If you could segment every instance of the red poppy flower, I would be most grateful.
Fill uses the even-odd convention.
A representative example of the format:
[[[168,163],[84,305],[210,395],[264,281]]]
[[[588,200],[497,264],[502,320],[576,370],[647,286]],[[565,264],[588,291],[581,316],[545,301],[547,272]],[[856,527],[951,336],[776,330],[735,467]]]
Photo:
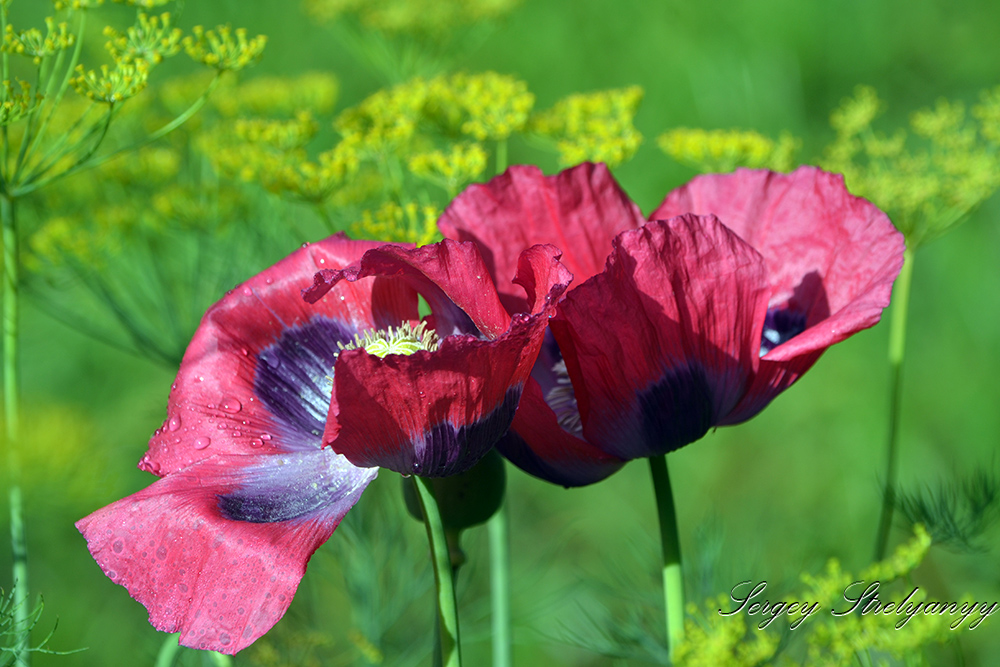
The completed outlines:
[[[748,420],[812,366],[826,348],[879,321],[902,263],[903,237],[873,204],[848,194],[841,177],[805,166],[788,175],[742,169],[732,174],[701,176],[668,195],[647,223],[602,165],[583,164],[548,178],[532,167],[515,167],[486,184],[466,189],[443,214],[439,225],[446,236],[479,243],[499,285],[503,283],[521,246],[550,242],[564,250],[563,261],[575,274],[575,285],[560,304],[510,432],[497,446],[508,458],[532,474],[569,486],[589,483],[607,476],[626,460],[666,453],[700,438],[712,427]]]
[[[183,645],[235,654],[267,631],[286,611],[313,552],[327,539],[381,467],[429,476],[451,475],[472,467],[507,429],[541,343],[550,313],[570,278],[551,247],[531,247],[521,258],[517,279],[525,288],[530,311],[511,317],[502,306],[475,245],[449,241],[417,249],[337,237],[307,246],[233,290],[207,312],[186,353],[170,395],[166,422],[153,436],[139,467],[163,478],[147,488],[95,512],[76,523],[101,568],[149,610],[150,622],[161,631],[180,632]],[[342,349],[362,333],[417,321],[418,293],[426,297],[440,342],[436,349],[379,358],[361,349]]]

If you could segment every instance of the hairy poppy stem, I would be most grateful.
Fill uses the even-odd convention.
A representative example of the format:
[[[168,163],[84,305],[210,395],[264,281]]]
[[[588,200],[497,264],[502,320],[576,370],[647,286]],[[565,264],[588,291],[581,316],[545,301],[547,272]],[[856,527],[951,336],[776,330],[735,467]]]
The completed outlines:
[[[885,482],[881,511],[875,546],[875,561],[883,560],[886,554],[896,501],[896,480],[898,469],[898,448],[900,415],[901,411],[902,367],[904,357],[909,295],[911,285],[913,250],[908,247],[904,253],[904,263],[896,283],[890,322],[888,357],[890,366],[890,401]]]
[[[662,567],[668,648],[672,660],[677,647],[684,635],[684,597],[680,547],[677,525],[676,512],[665,455],[649,457],[650,467],[657,507],[662,549]]]
[[[2,318],[5,445],[7,451],[8,489],[11,536],[15,643],[14,648],[15,666],[24,667],[30,665],[30,628],[29,613],[28,560],[23,515],[22,495],[20,485],[19,433],[18,348],[18,328],[19,308],[18,297],[19,263],[18,238],[15,210],[15,200],[8,196],[0,196],[0,218],[2,222],[3,256],[4,260],[3,279],[3,314]]]
[[[493,667],[512,667],[512,635],[510,587],[509,515],[505,499],[488,523],[490,563],[492,647]]]
[[[422,509],[430,545],[436,585],[439,640],[441,660],[440,664],[444,667],[461,667],[457,605],[454,586],[453,569],[450,557],[449,548],[437,502],[429,480],[414,475],[413,480]]]

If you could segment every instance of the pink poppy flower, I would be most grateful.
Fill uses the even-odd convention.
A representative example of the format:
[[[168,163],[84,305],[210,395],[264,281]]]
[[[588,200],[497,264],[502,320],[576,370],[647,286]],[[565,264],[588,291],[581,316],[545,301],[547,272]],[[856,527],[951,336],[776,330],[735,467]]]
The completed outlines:
[[[829,346],[878,322],[903,261],[904,239],[880,209],[848,193],[841,177],[807,166],[788,174],[741,169],[732,174],[700,176],[670,194],[646,221],[602,165],[583,164],[548,178],[534,167],[513,167],[488,183],[467,188],[442,215],[439,226],[447,237],[478,242],[498,284],[503,284],[521,247],[549,242],[563,249],[563,262],[574,274],[574,285],[559,305],[509,435],[497,445],[502,453],[529,473],[569,486],[587,484],[606,477],[626,460],[666,453],[701,438],[711,427],[739,423],[752,417],[803,374]],[[508,307],[521,302],[510,290],[501,294]]]
[[[447,241],[420,249],[335,237],[305,247],[233,290],[206,313],[185,355],[168,401],[167,420],[153,436],[139,467],[162,478],[149,487],[89,515],[76,524],[102,570],[148,609],[151,624],[166,632],[179,632],[182,645],[234,654],[268,631],[286,612],[311,555],[327,539],[381,467],[429,476],[451,475],[472,467],[508,428],[543,337],[549,315],[570,278],[551,247],[533,247],[521,256],[517,279],[527,294],[528,311],[512,316],[503,308],[475,245]],[[381,358],[360,349],[341,350],[361,333],[418,321],[418,292],[429,302],[439,345],[407,356],[391,353]]]

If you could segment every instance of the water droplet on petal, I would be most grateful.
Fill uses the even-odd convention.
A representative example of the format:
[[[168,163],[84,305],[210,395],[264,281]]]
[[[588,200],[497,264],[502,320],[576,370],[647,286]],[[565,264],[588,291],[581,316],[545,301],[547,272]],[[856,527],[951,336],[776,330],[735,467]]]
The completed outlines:
[[[193,447],[198,450],[202,450],[206,448],[210,445],[211,440],[207,437],[198,437],[193,443]]]
[[[232,414],[238,413],[242,408],[241,402],[236,398],[227,396],[223,398],[220,406],[223,411]]]
[[[232,436],[235,437],[241,437],[242,434],[241,431],[236,430],[232,432]]]
[[[270,434],[264,433],[260,435],[260,439],[264,441],[268,441],[271,440],[272,436]]]
[[[179,429],[181,425],[181,421],[179,416],[174,416],[169,419],[167,426],[170,432],[175,432]]]
[[[250,446],[255,448],[263,446],[263,441],[255,438],[250,440]]]
[[[252,296],[253,292],[249,286],[245,286],[242,291],[242,293],[246,296]]]

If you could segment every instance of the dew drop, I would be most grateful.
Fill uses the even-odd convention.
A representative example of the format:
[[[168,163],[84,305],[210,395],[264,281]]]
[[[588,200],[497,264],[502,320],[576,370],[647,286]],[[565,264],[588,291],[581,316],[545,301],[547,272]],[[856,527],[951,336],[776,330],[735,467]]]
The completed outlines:
[[[272,437],[270,434],[264,433],[260,435],[260,439],[264,441],[270,441]]]
[[[241,348],[240,351],[243,356],[248,356],[248,350],[245,348]]]
[[[199,437],[193,442],[193,447],[198,450],[202,450],[208,447],[211,441],[209,437]]]
[[[232,432],[232,436],[235,437],[241,437],[242,434],[240,430],[235,430]]]
[[[265,283],[269,285],[273,283],[273,279],[269,277],[265,279]]]
[[[170,432],[175,432],[180,429],[181,423],[180,417],[175,415],[170,418],[167,425]]]
[[[320,258],[319,260],[319,264],[325,264],[325,258]]]
[[[346,299],[347,298],[343,295],[341,295],[340,298],[341,301],[345,301]]]
[[[242,409],[242,405],[240,401],[233,397],[228,396],[223,398],[220,406],[223,411],[232,414],[236,414]]]
[[[245,286],[244,288],[243,286],[242,293],[246,296],[252,296],[252,291],[250,287],[249,286]]]
[[[250,446],[255,448],[263,446],[263,441],[260,439],[255,438],[250,440]]]
[[[123,542],[120,540],[118,540],[113,543],[112,547],[114,552],[120,554],[123,550]]]

